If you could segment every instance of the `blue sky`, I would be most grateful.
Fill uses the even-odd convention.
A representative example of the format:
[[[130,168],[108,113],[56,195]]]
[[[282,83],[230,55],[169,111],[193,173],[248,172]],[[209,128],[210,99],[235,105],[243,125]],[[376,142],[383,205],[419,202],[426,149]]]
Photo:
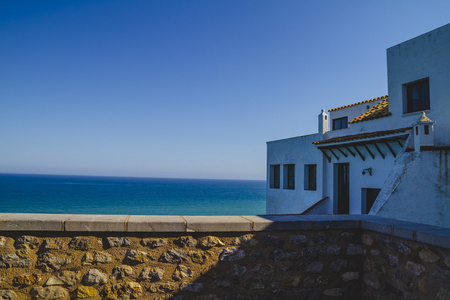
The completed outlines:
[[[317,132],[317,116],[322,108],[327,109],[387,94],[385,49],[450,22],[450,1],[384,1],[270,1],[258,0],[196,1],[14,1],[2,0],[0,8],[0,173],[62,174],[227,179],[265,179],[266,141]]]

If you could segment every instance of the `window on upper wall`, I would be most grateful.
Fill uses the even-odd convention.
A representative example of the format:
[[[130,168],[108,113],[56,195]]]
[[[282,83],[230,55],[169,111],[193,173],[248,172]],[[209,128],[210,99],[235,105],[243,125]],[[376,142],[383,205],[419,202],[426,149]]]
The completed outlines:
[[[310,165],[305,165],[304,172],[304,190],[316,190],[316,177],[317,165],[315,164],[308,164]]]
[[[280,187],[280,165],[270,165],[270,188],[279,189]]]
[[[286,189],[295,189],[295,164],[287,164],[283,165],[283,188]]]
[[[348,127],[348,117],[344,117],[340,118],[334,119],[332,120],[333,126],[333,130],[343,129]]]
[[[408,113],[426,110],[430,109],[429,81],[428,77],[427,79],[422,80],[418,81],[404,85],[404,113]]]

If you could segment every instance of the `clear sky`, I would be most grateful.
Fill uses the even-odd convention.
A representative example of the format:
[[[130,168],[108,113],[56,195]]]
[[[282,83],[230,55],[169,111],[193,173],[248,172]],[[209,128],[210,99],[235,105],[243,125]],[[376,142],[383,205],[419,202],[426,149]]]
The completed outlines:
[[[385,49],[450,22],[450,1],[383,0],[371,1],[334,1],[195,0],[114,1],[32,1],[0,0],[0,173],[66,174],[159,177],[235,179],[265,179],[267,141],[317,132],[317,116],[322,108],[327,109],[388,94]]]

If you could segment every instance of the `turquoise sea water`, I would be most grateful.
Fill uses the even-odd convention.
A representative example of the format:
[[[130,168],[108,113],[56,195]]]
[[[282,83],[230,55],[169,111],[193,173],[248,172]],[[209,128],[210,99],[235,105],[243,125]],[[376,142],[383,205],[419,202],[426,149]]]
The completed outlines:
[[[86,214],[116,214],[139,215],[246,215],[265,214],[265,181],[226,180],[174,179],[150,178],[73,176],[0,174],[0,213],[10,212],[33,213],[63,213]]]

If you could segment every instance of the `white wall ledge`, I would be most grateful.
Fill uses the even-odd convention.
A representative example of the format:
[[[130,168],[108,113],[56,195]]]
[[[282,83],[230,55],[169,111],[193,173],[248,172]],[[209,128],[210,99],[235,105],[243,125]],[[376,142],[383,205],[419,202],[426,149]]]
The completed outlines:
[[[175,233],[190,232],[244,232],[321,230],[336,229],[362,229],[381,233],[450,249],[450,229],[368,215],[270,215],[248,216],[152,216],[130,215],[90,215],[6,213],[0,213],[0,233],[14,231],[19,232],[53,232],[102,233],[107,232],[122,233],[171,232]]]

